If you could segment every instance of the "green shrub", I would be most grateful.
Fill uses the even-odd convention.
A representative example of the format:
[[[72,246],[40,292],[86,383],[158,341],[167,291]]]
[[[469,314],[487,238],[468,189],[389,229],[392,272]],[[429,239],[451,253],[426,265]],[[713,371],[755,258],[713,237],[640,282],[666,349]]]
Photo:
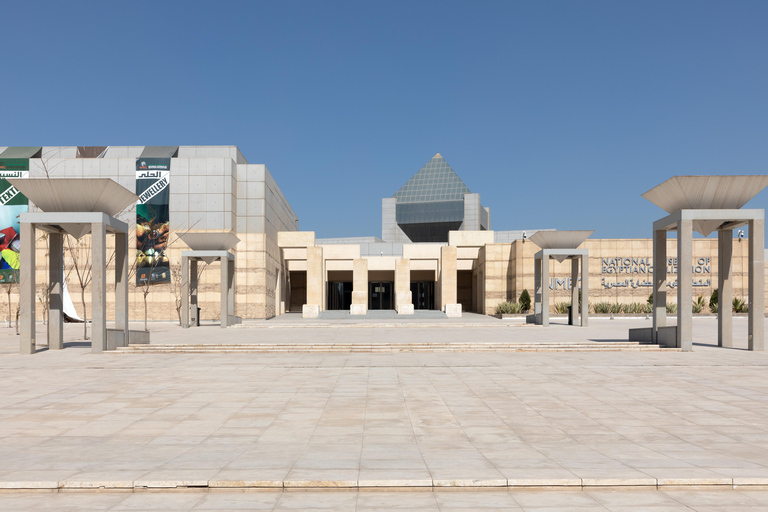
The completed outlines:
[[[647,302],[648,304],[653,305],[653,294],[652,292],[647,300]]]
[[[706,304],[706,301],[703,296],[698,296],[697,300],[693,302],[692,307],[692,313],[701,313],[703,309]]]
[[[648,304],[645,304],[642,312],[648,314],[654,313],[653,312],[653,306],[654,305],[646,303]]]
[[[611,304],[607,302],[599,302],[594,305],[594,312],[597,314],[605,314],[610,313],[611,308]]]
[[[716,303],[714,304],[710,304],[710,311],[713,313],[718,313],[718,304]]]
[[[617,314],[621,313],[623,308],[623,304],[615,303],[617,304],[612,304],[610,307],[610,313]]]
[[[666,306],[666,310],[668,314],[676,313],[677,311],[677,304],[673,303],[667,303]]]
[[[519,303],[523,311],[529,311],[531,307],[531,298],[529,293],[527,289],[524,289],[520,296]]]
[[[733,312],[738,313],[747,313],[748,311],[748,304],[744,301],[740,299],[734,297],[732,305],[733,311]]]
[[[571,304],[567,302],[555,302],[554,307],[554,309],[555,313],[560,314],[567,314],[568,312],[568,308],[569,308]]]
[[[648,304],[638,303],[632,303],[623,305],[622,312],[628,314],[639,314],[645,312],[645,308]]]
[[[712,312],[717,312],[718,302],[718,298],[719,294],[718,289],[715,289],[712,293],[710,297],[709,303],[709,307]]]
[[[519,303],[506,302],[502,302],[497,305],[496,312],[498,314],[519,314],[521,311],[521,307]]]

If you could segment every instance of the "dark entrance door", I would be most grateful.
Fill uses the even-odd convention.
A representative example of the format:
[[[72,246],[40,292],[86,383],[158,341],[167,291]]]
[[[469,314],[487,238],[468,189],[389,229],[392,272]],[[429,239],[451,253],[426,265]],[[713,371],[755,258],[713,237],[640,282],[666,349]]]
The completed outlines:
[[[393,309],[393,293],[392,293],[394,282],[371,282],[369,285],[369,302],[368,309],[373,310],[380,310],[384,309],[388,310]]]
[[[434,287],[435,283],[431,281],[425,281],[421,282],[411,282],[412,301],[415,309],[418,310],[430,310],[434,309]]]
[[[327,282],[327,310],[348,310],[350,309],[353,284],[352,282]]]

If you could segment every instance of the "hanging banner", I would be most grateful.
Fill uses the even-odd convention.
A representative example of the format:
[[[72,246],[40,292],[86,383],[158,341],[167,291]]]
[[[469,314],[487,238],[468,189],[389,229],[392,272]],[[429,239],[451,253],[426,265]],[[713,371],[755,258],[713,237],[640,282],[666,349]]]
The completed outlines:
[[[137,284],[169,282],[170,276],[169,261],[167,255],[167,246],[169,231],[170,158],[138,158],[136,164],[136,194],[140,197],[137,204],[136,235],[137,245],[136,280]]]
[[[28,211],[28,199],[6,180],[10,178],[29,178],[29,158],[0,158],[0,283],[18,283],[20,260],[19,256],[20,246],[19,234],[20,230],[19,218],[20,214]]]

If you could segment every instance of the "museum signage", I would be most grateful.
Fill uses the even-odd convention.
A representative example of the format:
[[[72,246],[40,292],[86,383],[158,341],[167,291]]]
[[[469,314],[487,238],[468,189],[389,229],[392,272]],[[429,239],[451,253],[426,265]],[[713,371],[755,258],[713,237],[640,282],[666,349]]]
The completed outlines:
[[[29,158],[8,158],[0,160],[0,283],[17,283],[19,278],[19,270],[20,260],[19,256],[20,244],[19,234],[20,230],[19,219],[20,214],[28,211],[28,199],[6,180],[14,178],[29,178]]]
[[[651,258],[644,258],[617,257],[613,258],[601,258],[601,274],[615,275],[617,279],[612,281],[602,277],[601,284],[605,289],[620,288],[634,288],[653,287],[653,266]],[[692,274],[711,274],[711,262],[709,257],[694,258],[692,269]],[[678,260],[675,256],[666,260],[666,272],[668,274],[678,274]],[[692,287],[706,287],[711,286],[711,278],[693,278]],[[667,287],[673,288],[677,286],[677,280],[667,282]],[[645,274],[644,278],[639,274]],[[625,275],[625,279],[621,279]]]
[[[169,230],[170,158],[138,158],[136,164],[136,195],[140,197],[137,203],[136,234],[137,245],[136,280],[137,284],[170,282],[170,268],[167,250]]]

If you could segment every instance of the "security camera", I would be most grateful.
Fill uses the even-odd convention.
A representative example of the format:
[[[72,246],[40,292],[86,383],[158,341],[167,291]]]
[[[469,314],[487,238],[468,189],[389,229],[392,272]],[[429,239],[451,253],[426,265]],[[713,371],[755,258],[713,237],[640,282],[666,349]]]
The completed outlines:
[[[523,231],[522,236],[523,243],[524,243],[527,237],[526,232],[527,231]]]

